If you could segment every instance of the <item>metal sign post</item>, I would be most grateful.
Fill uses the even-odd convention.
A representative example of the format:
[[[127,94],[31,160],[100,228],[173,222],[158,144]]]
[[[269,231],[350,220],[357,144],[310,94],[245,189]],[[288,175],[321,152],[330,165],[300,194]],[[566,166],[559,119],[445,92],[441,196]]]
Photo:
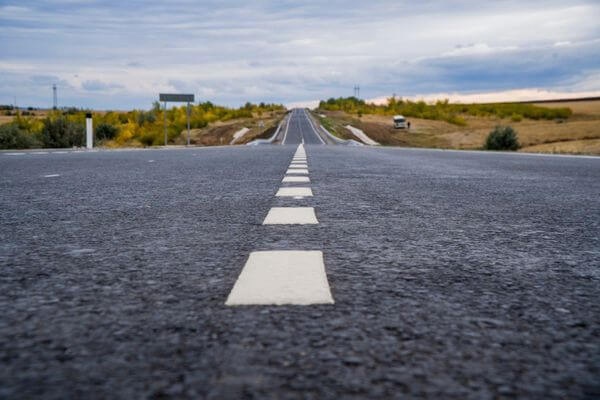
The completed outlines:
[[[187,145],[190,146],[190,103],[194,103],[194,94],[169,94],[159,93],[159,101],[164,102],[164,119],[165,141],[165,147],[168,141],[166,111],[167,113],[167,102],[187,102]]]
[[[190,144],[190,104],[188,101],[187,106],[187,146],[191,145]]]

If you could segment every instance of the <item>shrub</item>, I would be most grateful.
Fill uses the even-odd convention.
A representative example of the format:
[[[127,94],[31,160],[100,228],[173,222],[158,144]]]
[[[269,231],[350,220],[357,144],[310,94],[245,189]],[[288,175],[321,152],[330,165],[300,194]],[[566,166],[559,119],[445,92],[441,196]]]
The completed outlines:
[[[105,140],[110,140],[114,139],[117,135],[119,130],[118,129],[118,128],[113,125],[106,123],[100,123],[95,130],[96,138],[96,139],[100,141]]]
[[[520,147],[516,131],[512,127],[508,126],[496,126],[489,134],[487,137],[484,148],[487,150],[516,150]]]
[[[511,116],[511,120],[514,122],[521,122],[523,118],[524,117],[520,114],[514,113]]]
[[[71,121],[64,117],[59,117],[55,119],[47,118],[44,120],[44,124],[41,135],[42,142],[44,147],[53,148],[62,148],[76,146],[82,146],[84,141],[84,128],[83,124],[79,124]]]
[[[20,129],[18,125],[13,123],[8,124],[0,125],[0,149],[22,149],[34,147],[36,144],[35,140],[24,130]]]

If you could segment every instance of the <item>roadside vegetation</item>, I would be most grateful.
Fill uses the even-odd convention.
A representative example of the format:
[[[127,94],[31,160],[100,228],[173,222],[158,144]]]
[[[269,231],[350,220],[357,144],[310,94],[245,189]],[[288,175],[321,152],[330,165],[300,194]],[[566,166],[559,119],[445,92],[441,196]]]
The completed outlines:
[[[12,115],[11,120],[0,126],[0,149],[53,148],[61,148],[85,145],[85,117],[88,110],[76,109],[51,110],[39,115],[25,115],[28,111],[14,110],[7,106],[0,106]],[[282,105],[261,103],[257,104],[247,103],[238,109],[214,105],[210,101],[190,106],[190,127],[195,134],[193,143],[206,145],[217,144],[228,144],[233,130],[244,124],[256,128],[250,137],[260,137],[266,131],[272,131],[274,121],[286,111]],[[164,145],[164,124],[165,112],[156,101],[150,110],[93,112],[94,130],[97,145],[112,147],[130,146],[134,147]],[[168,140],[170,144],[185,144],[184,133],[187,129],[186,106],[169,108],[166,113]],[[204,140],[201,136],[208,132],[209,136],[224,134],[223,138]]]
[[[386,115],[390,116],[399,114],[408,117],[443,121],[460,126],[467,126],[467,121],[464,116],[509,118],[517,122],[525,118],[539,120],[565,119],[571,116],[572,112],[569,108],[545,108],[530,104],[518,103],[470,104],[450,104],[447,99],[438,101],[432,105],[422,101],[416,102],[390,97],[385,105],[376,105],[354,97],[331,99],[320,102],[319,109],[326,111],[341,111],[359,116],[367,114],[374,115]]]
[[[414,147],[457,149],[485,149],[487,137],[496,126],[509,126],[518,132],[519,151],[534,152],[580,154],[600,154],[600,100],[579,100],[532,104],[511,103],[491,104],[447,104],[443,101],[430,105],[434,108],[461,111],[456,115],[464,120],[465,124],[456,124],[443,119],[415,117],[399,109],[366,104],[364,108],[354,107],[364,103],[356,100],[340,101],[334,100],[321,103],[321,108],[316,111],[325,127],[340,137],[357,139],[344,126],[350,125],[360,129],[372,139],[383,145]],[[394,129],[392,115],[401,114],[407,117],[411,124],[410,129]],[[462,113],[465,109],[469,113]]]
[[[515,151],[520,147],[516,131],[512,127],[508,126],[496,126],[488,135],[485,142],[484,149],[489,150],[508,150]]]

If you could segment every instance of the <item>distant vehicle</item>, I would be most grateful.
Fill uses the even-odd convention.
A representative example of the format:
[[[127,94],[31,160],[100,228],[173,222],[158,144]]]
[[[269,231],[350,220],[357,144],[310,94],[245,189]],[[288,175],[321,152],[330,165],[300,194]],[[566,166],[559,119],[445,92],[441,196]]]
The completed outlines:
[[[401,115],[397,115],[393,117],[394,127],[394,128],[399,129],[406,129],[407,127],[406,118]]]

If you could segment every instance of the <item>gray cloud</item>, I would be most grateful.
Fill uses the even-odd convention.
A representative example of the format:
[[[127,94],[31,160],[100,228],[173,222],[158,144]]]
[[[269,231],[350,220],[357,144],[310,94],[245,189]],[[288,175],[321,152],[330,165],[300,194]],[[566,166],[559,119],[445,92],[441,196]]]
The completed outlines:
[[[352,85],[359,83],[366,98],[395,93],[423,93],[444,90],[494,90],[524,87],[582,87],[582,79],[599,74],[600,5],[593,1],[529,1],[475,2],[466,0],[449,3],[441,0],[423,2],[385,1],[351,4],[342,0],[293,2],[191,1],[158,2],[64,1],[47,2],[33,0],[26,2],[9,1],[0,6],[0,74],[4,83],[0,90],[0,103],[16,94],[27,98],[35,105],[47,100],[34,93],[45,80],[31,77],[51,76],[62,80],[63,98],[88,107],[114,102],[114,107],[147,107],[161,90],[193,91],[203,99],[235,106],[248,100],[286,102],[352,94]]]
[[[104,82],[97,80],[85,80],[81,85],[84,90],[89,91],[107,91],[113,89],[120,89],[124,87],[120,84],[114,83],[110,83]]]

